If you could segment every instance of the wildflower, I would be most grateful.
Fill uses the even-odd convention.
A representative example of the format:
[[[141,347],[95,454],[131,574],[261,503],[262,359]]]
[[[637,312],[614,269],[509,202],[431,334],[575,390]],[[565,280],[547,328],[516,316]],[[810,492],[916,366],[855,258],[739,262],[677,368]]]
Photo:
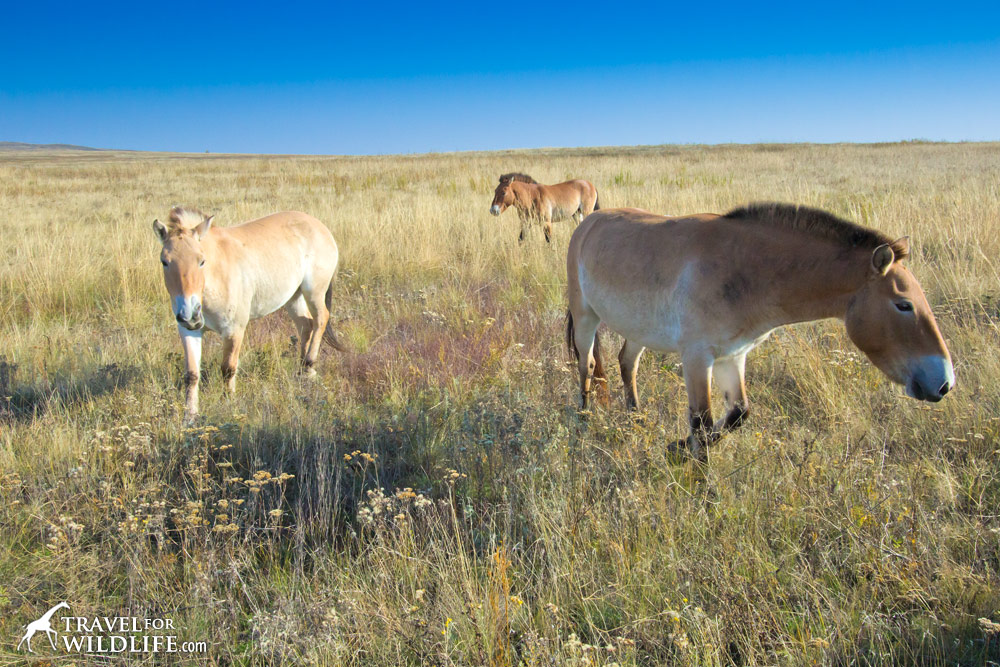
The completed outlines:
[[[283,515],[283,510],[279,509],[274,509],[269,512],[270,517],[279,518]]]
[[[441,633],[442,635],[446,635],[449,629],[450,629],[450,625],[453,623],[453,619],[451,617],[447,617],[444,627],[444,628]]]

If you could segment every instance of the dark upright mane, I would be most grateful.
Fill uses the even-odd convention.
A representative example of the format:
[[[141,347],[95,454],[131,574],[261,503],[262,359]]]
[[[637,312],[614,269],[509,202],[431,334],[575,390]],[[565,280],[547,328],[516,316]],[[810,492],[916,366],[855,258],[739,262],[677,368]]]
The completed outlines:
[[[499,182],[502,183],[510,181],[518,181],[531,184],[537,184],[537,181],[528,175],[518,172],[512,172],[500,176]]]
[[[752,203],[732,210],[725,214],[724,218],[771,225],[785,229],[800,231],[806,234],[840,243],[851,248],[868,248],[873,249],[883,244],[890,244],[898,260],[906,257],[906,248],[896,246],[891,238],[880,232],[843,219],[819,209],[789,204],[764,202],[766,203]]]

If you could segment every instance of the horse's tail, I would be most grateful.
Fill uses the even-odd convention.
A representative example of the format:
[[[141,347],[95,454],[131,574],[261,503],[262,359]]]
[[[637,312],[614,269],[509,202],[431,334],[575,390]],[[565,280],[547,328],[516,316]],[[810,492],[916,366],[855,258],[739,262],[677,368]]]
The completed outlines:
[[[595,198],[594,211],[600,210],[601,208],[599,200],[599,193],[597,193],[595,188]]]
[[[341,352],[347,352],[348,349],[333,328],[332,321],[328,321],[327,325],[322,338],[335,349]],[[328,311],[331,311],[333,295],[333,278],[332,278],[325,295],[325,304]]]
[[[595,365],[593,373],[593,381],[599,385],[595,388],[602,402],[607,402],[607,379],[603,365],[600,338],[595,330],[593,350],[592,353],[595,361]],[[571,310],[567,309],[566,342],[569,353],[573,356],[575,360],[579,361],[580,354],[575,342],[575,329]]]

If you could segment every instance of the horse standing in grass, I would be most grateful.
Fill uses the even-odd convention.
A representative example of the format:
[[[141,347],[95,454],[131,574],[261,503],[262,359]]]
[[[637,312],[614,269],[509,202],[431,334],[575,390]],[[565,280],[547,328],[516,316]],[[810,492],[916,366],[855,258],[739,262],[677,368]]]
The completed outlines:
[[[637,409],[636,368],[643,349],[680,352],[689,405],[690,435],[686,442],[695,457],[707,457],[706,447],[723,432],[740,426],[749,415],[744,381],[745,355],[779,326],[825,318],[841,318],[853,343],[892,381],[904,386],[909,397],[937,402],[956,385],[951,357],[918,281],[900,262],[909,254],[908,238],[892,240],[882,234],[815,209],[779,204],[751,204],[721,216],[708,214],[669,218],[636,209],[605,210],[590,216],[576,229],[569,244],[567,264],[569,303],[566,343],[579,360],[581,403],[586,409],[592,378],[605,379],[596,332],[600,321],[626,338],[619,357],[627,407]],[[725,400],[726,416],[713,424],[710,391],[713,374]]]
[[[521,173],[511,173],[501,175],[490,210],[491,214],[498,216],[511,205],[517,209],[521,224],[520,241],[524,241],[528,222],[542,222],[546,241],[550,241],[552,228],[550,224],[572,217],[577,226],[587,215],[600,208],[597,190],[591,183],[585,180],[573,180],[553,185],[542,185],[529,176]]]
[[[302,212],[280,212],[230,228],[212,228],[213,216],[206,217],[198,210],[173,207],[166,225],[156,219],[152,225],[162,244],[160,259],[185,355],[186,415],[189,420],[198,414],[198,393],[203,329],[218,332],[224,339],[222,373],[228,391],[233,393],[241,346],[248,322],[284,307],[297,325],[303,371],[311,376],[323,338],[339,350],[343,348],[333,331],[328,328],[334,278],[338,262],[338,248],[330,231],[318,220]]]

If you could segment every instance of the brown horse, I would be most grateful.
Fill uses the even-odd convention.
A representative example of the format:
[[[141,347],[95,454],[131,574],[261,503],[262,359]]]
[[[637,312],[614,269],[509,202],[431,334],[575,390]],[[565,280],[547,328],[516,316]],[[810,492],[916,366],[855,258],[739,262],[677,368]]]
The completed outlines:
[[[619,357],[627,407],[638,407],[635,374],[643,349],[680,352],[688,397],[691,434],[687,441],[693,455],[704,458],[707,446],[723,431],[741,426],[749,413],[743,374],[746,354],[781,325],[827,318],[843,318],[850,338],[891,381],[905,386],[907,395],[920,400],[938,401],[955,386],[951,357],[917,279],[899,262],[908,255],[908,238],[892,240],[882,234],[815,209],[779,204],[752,204],[721,216],[709,214],[669,218],[636,209],[605,210],[590,216],[576,229],[569,244],[567,264],[569,301],[567,344],[578,359],[582,406],[587,407],[592,371],[596,380],[605,378],[596,333],[600,321],[626,338]],[[727,414],[713,424],[710,395],[712,373],[724,396]]]
[[[153,227],[162,244],[160,259],[185,355],[187,399],[186,415],[189,420],[198,413],[198,391],[203,328],[215,331],[224,338],[222,373],[228,391],[234,392],[240,349],[248,322],[283,307],[292,317],[298,329],[302,367],[311,376],[323,337],[337,349],[344,349],[328,325],[334,279],[338,262],[338,248],[329,230],[315,218],[300,212],[282,212],[229,228],[212,228],[213,216],[207,218],[198,210],[173,207],[166,225],[156,220]]]
[[[511,205],[517,209],[521,224],[519,241],[524,241],[528,222],[542,222],[546,241],[550,241],[552,228],[550,224],[571,217],[577,225],[588,215],[600,207],[596,188],[587,180],[573,180],[553,185],[542,185],[529,176],[517,172],[501,175],[490,210],[491,214],[498,216]]]

